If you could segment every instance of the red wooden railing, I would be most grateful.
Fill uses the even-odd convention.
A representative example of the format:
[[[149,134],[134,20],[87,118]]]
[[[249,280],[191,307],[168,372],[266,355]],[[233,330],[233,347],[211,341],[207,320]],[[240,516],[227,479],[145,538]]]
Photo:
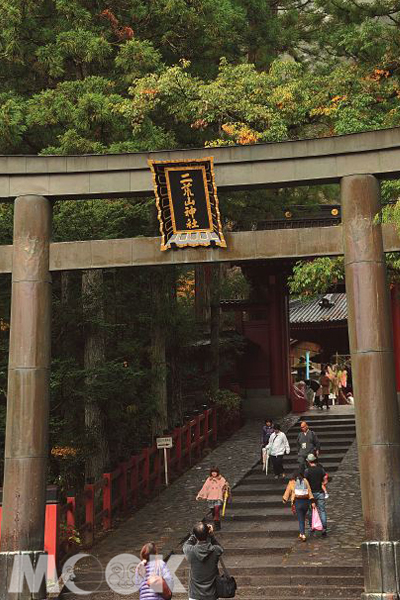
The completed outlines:
[[[51,497],[47,502],[45,530],[46,534],[45,549],[54,556],[56,564],[64,556],[76,550],[77,543],[74,538],[79,537],[81,544],[86,548],[93,545],[96,533],[110,529],[116,516],[125,514],[128,510],[145,503],[150,494],[164,487],[164,454],[162,450],[158,450],[155,443],[150,447],[143,448],[139,453],[120,463],[115,470],[104,473],[99,481],[85,484],[83,496],[77,498],[73,492],[68,493],[65,505],[60,505],[54,497],[54,485]],[[239,412],[229,419],[218,419],[216,407],[204,411],[181,427],[176,427],[170,435],[173,439],[173,447],[167,450],[168,471],[170,482],[200,459],[205,448],[216,444],[218,440],[236,431],[241,426],[241,416]],[[1,536],[1,505],[0,507],[0,538]]]

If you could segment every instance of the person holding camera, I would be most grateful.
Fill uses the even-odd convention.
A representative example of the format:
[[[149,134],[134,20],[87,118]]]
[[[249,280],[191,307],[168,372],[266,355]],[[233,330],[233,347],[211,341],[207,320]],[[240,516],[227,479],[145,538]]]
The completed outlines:
[[[203,522],[195,523],[192,533],[183,546],[183,552],[190,566],[189,589],[189,600],[217,600],[216,581],[218,574],[218,561],[223,552],[223,549],[214,536],[214,531],[212,526]]]

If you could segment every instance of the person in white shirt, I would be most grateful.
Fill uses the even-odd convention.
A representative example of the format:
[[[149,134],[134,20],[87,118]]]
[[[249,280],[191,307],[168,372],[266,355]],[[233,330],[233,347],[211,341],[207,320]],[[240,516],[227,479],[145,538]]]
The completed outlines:
[[[268,454],[271,458],[275,479],[280,477],[285,478],[283,462],[284,454],[290,454],[290,447],[286,435],[281,430],[280,426],[277,423],[274,427],[274,431],[271,435],[266,449]]]

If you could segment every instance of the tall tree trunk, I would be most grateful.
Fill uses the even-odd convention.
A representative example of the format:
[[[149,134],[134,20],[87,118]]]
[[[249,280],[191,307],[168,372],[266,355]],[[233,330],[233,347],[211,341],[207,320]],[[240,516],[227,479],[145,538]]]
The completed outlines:
[[[170,408],[168,416],[169,425],[173,426],[178,423],[182,423],[183,417],[182,388],[182,360],[184,360],[182,356],[183,351],[180,338],[176,333],[178,327],[170,327],[170,347],[168,352],[170,371]],[[176,266],[168,267],[169,279],[168,291],[169,295],[169,309],[171,315],[178,315],[177,285]]]
[[[209,331],[210,317],[210,283],[212,266],[199,264],[195,266],[195,313],[196,321],[202,331],[206,332]]]
[[[82,271],[82,292],[83,312],[85,324],[84,355],[84,367],[86,372],[85,383],[85,428],[94,446],[92,452],[87,455],[85,467],[86,478],[97,480],[102,474],[109,461],[109,451],[108,442],[105,434],[104,417],[93,389],[97,377],[96,370],[103,366],[105,362],[105,338],[102,323],[104,319],[104,291],[103,272],[100,268]]]
[[[166,349],[168,298],[167,291],[167,285],[168,279],[166,271],[167,267],[153,267],[151,270],[151,281],[150,285],[151,289],[152,309],[150,360],[151,360],[151,379],[152,395],[155,401],[156,408],[152,423],[152,431],[153,435],[162,433],[164,429],[168,429],[168,405],[167,382],[167,372]]]
[[[61,334],[61,345],[63,356],[68,357],[70,345],[69,324],[69,317],[71,310],[72,297],[71,282],[71,271],[61,271],[61,301],[63,324],[63,328]]]
[[[211,397],[214,397],[219,388],[220,354],[219,355],[220,337],[220,298],[221,276],[221,269],[219,263],[212,265],[211,298],[211,320],[210,325],[211,329],[210,336],[210,369],[209,384]]]

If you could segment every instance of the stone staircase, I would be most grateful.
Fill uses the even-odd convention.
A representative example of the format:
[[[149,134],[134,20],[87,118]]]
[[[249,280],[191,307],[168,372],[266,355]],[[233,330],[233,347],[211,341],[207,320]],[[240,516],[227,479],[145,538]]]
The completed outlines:
[[[330,599],[351,600],[360,596],[363,590],[363,575],[361,563],[330,557],[330,544],[333,546],[329,521],[329,500],[328,505],[328,537],[309,540],[305,543],[298,541],[298,520],[291,514],[290,507],[282,505],[282,496],[287,480],[275,480],[272,474],[266,477],[261,468],[261,464],[257,464],[239,483],[233,490],[233,501],[228,507],[221,532],[216,533],[225,550],[224,557],[227,567],[236,579],[238,586],[236,597],[242,600],[270,600],[277,598],[292,600],[315,600]],[[343,458],[355,439],[355,425],[354,416],[351,412],[343,414],[335,408],[329,412],[315,413],[304,417],[321,441],[321,462],[333,479]],[[97,600],[113,600],[120,596],[111,591],[100,572],[96,572],[96,565],[87,568],[83,567],[76,576],[82,588],[95,592],[86,597]],[[285,459],[285,470],[288,475],[297,468],[296,441],[302,416],[287,434],[292,452]],[[176,572],[179,579],[186,588],[188,583],[188,566],[185,560]],[[323,546],[324,561],[319,561],[320,555],[312,547],[315,540]],[[65,590],[62,597],[68,600],[77,600],[78,596]],[[187,600],[187,593],[173,593],[174,600]],[[129,600],[138,599],[138,593],[123,596]]]
[[[287,563],[294,548],[303,549],[308,545],[298,541],[298,524],[289,507],[282,504],[282,495],[287,481],[275,480],[272,475],[265,476],[259,463],[233,490],[233,501],[225,517],[222,531],[216,535],[225,549],[225,562],[238,584],[237,597],[244,600],[256,600],[277,598],[317,600],[324,598],[352,599],[359,596],[363,590],[363,575],[361,566],[350,566],[346,564],[327,564],[320,566]],[[321,463],[333,478],[345,454],[355,439],[355,423],[353,414],[334,414],[334,410],[305,417],[310,426],[317,434],[321,442]],[[299,432],[299,422],[287,433],[292,452],[285,460],[285,470],[288,475],[297,468],[296,438]],[[187,579],[187,567],[183,566],[179,572],[183,584]],[[329,536],[323,540],[329,553]],[[329,511],[328,507],[328,532],[329,528]]]

